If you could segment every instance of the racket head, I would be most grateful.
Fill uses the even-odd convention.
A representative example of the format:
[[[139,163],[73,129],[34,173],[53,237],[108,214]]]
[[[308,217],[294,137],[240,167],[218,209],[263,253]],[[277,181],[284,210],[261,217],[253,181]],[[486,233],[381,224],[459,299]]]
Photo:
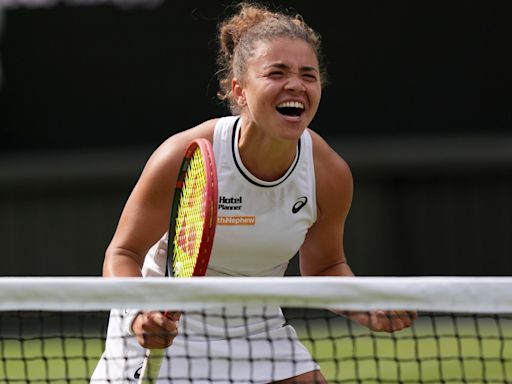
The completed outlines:
[[[217,219],[218,190],[216,168],[212,145],[208,139],[198,138],[191,142],[186,151],[178,174],[172,206],[169,227],[167,265],[168,275],[177,277],[205,276],[213,244]]]

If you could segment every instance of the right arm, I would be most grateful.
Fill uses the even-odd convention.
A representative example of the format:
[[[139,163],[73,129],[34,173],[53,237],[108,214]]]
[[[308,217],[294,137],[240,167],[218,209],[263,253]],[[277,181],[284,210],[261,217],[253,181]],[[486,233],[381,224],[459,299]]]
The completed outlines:
[[[187,147],[194,138],[204,137],[212,141],[215,120],[210,120],[200,125],[174,135],[165,141],[151,156],[127,201],[122,213],[114,235],[106,251],[103,266],[103,277],[120,277],[141,276],[141,269],[146,255],[149,250],[163,235],[168,230],[170,210],[178,171]]]
[[[216,120],[210,120],[200,125],[174,135],[165,141],[150,157],[123,210],[113,238],[106,251],[103,266],[103,277],[140,277],[145,257],[149,250],[168,230],[170,210],[178,172],[180,167],[187,147],[194,138],[203,137],[213,141],[213,133]],[[178,321],[181,315],[177,312],[140,311],[134,318],[130,327],[141,346],[148,348],[164,348],[170,345],[177,334]]]

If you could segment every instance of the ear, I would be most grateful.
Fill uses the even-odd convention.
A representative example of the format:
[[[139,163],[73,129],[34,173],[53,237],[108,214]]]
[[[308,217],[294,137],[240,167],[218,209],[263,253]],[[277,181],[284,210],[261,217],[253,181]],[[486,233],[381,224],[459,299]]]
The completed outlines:
[[[246,102],[244,89],[241,83],[238,79],[234,78],[233,77],[232,84],[232,94],[234,99],[239,106],[242,107],[246,105]]]

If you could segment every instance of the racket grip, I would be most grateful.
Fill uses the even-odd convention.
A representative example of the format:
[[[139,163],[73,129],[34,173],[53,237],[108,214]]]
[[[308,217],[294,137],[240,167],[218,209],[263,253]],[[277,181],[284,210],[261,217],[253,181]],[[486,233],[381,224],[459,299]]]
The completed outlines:
[[[166,349],[147,349],[146,354],[140,373],[138,384],[152,384],[156,383],[158,378],[160,369],[164,358]]]
[[[165,354],[166,348],[161,349],[147,349],[146,354],[137,384],[152,384],[156,383],[159,375],[160,370]],[[172,311],[164,311],[163,314],[167,317],[171,318],[171,317],[178,312]]]

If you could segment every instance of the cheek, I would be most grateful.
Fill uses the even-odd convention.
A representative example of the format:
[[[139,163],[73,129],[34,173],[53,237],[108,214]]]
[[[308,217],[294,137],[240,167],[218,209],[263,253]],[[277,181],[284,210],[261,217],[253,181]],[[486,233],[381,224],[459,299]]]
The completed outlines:
[[[261,108],[271,106],[274,99],[279,92],[275,89],[276,87],[267,86],[256,89],[251,92],[250,97],[252,104],[255,107]]]
[[[322,96],[322,92],[320,92],[322,91],[318,92],[318,95],[317,98],[319,104]]]
[[[317,87],[311,87],[308,93],[310,102],[313,104],[315,104],[317,107],[320,102],[322,94],[321,88]]]

